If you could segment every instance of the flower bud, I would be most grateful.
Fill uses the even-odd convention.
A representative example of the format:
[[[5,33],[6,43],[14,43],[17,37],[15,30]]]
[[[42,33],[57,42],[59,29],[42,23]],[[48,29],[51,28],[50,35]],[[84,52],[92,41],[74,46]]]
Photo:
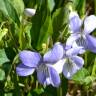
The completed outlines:
[[[24,10],[24,14],[29,17],[34,16],[36,12],[36,9],[27,8]]]

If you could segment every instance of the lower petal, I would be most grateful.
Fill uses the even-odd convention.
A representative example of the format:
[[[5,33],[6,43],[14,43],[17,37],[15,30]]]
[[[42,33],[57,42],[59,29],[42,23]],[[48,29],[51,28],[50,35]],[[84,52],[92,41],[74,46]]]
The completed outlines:
[[[71,78],[78,70],[78,68],[75,63],[71,62],[70,64],[70,62],[66,62],[63,67],[63,74],[67,79],[71,79]]]
[[[33,72],[36,70],[34,68],[25,66],[26,65],[21,64],[17,66],[16,69],[16,73],[20,76],[27,76],[33,74]]]
[[[50,80],[49,76],[48,67],[44,64],[45,65],[42,64],[40,65],[39,66],[36,71],[37,71],[37,77],[39,82],[45,86],[50,84]]]
[[[91,50],[91,51],[96,53],[96,38],[90,35],[86,35],[86,38],[88,49]]]
[[[44,83],[46,80],[46,73],[45,75],[43,71],[37,71],[37,76],[38,80],[41,84],[45,84]]]
[[[59,75],[55,69],[51,67],[47,68],[49,69],[50,80],[52,85],[55,87],[58,87],[60,84],[60,79]]]

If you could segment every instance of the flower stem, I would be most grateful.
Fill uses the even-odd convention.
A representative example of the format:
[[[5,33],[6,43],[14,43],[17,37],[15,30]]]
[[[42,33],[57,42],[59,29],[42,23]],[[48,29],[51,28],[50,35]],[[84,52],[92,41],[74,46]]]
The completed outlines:
[[[94,0],[94,2],[95,14],[96,16],[96,0]]]
[[[95,70],[96,72],[96,58],[95,58],[93,67],[92,71],[92,75],[96,75]]]
[[[38,89],[38,81],[36,79],[36,89]]]

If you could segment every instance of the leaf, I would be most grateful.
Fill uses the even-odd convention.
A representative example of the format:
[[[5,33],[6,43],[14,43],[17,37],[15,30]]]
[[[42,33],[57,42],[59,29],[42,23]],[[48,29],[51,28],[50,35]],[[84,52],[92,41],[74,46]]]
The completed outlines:
[[[1,41],[3,37],[7,34],[8,30],[9,29],[4,28],[0,30],[0,41]]]
[[[13,96],[13,94],[11,93],[5,93],[4,96]]]
[[[73,0],[73,4],[76,10],[79,12],[80,16],[84,16],[85,15],[86,7],[86,0]]]
[[[24,9],[24,5],[23,0],[9,0],[9,1],[13,6],[16,10],[19,15],[23,13]]]
[[[58,9],[53,13],[52,19],[53,31],[53,40],[54,42],[58,40],[57,39],[60,35],[60,33],[62,33],[65,27],[63,26],[66,25],[68,22],[68,9],[65,7],[64,9],[63,7]]]
[[[55,5],[55,4],[54,0],[48,0],[48,5],[50,9],[51,13],[52,12]]]
[[[49,37],[52,33],[52,28],[51,19],[50,12],[48,8],[48,5],[46,4],[48,4],[46,0],[45,0],[42,5],[37,8],[37,10],[36,14],[32,19],[32,27],[30,33],[31,31],[31,38],[32,44],[34,48],[41,49],[41,46],[43,42],[47,42],[47,41]]]
[[[47,93],[47,96],[57,96],[57,88],[50,85],[48,87],[47,85],[44,91],[44,96],[46,96]]]
[[[92,83],[96,80],[96,77],[92,76],[87,76],[84,80],[84,84],[87,85],[91,84]]]
[[[82,68],[82,69],[77,72],[77,73],[73,75],[72,80],[73,80],[77,83],[82,84],[84,83],[84,79],[89,75],[89,72],[84,68]]]
[[[44,24],[44,26],[43,24],[40,30],[40,33],[37,44],[37,49],[39,49],[39,46],[40,48],[43,43],[47,43],[47,42],[50,36],[51,38],[53,31],[52,26],[51,17],[49,16],[47,16],[45,21]]]
[[[11,18],[14,22],[18,24],[19,27],[20,23],[18,15],[15,9],[12,5],[8,0],[0,0],[0,11],[2,11],[2,12],[7,18]]]
[[[33,92],[37,93],[39,95],[43,93],[44,91],[44,89],[42,88],[36,88],[36,90],[35,88]]]
[[[4,80],[5,78],[5,74],[4,70],[0,69],[0,81]]]
[[[0,49],[0,65],[5,64],[3,63],[9,62],[9,61],[8,57],[7,57],[4,49]]]

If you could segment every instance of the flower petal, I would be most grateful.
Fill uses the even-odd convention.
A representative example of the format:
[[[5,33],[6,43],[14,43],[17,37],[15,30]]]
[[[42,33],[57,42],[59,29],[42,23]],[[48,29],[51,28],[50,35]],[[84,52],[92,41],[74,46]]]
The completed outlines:
[[[16,69],[16,73],[20,76],[27,76],[33,74],[33,72],[36,70],[33,68],[29,67],[22,64],[21,64],[17,66]]]
[[[25,50],[23,52],[22,50],[19,54],[20,59],[24,65],[31,67],[36,67],[39,63],[41,59],[41,55],[40,54],[36,52],[33,52]]]
[[[49,71],[50,79],[51,82],[52,80],[51,84],[55,87],[58,87],[60,84],[60,79],[59,75],[54,68],[50,67],[48,67]]]
[[[86,40],[89,51],[90,49],[91,51],[96,53],[96,38],[90,35],[86,35]]]
[[[72,34],[71,34],[67,40],[66,45],[66,46],[71,47],[72,47],[72,46],[76,39],[77,40],[80,36],[80,35],[76,33]]]
[[[79,69],[83,67],[84,61],[81,57],[77,56],[74,56],[71,58],[78,68]]]
[[[45,86],[50,84],[51,83],[49,77],[48,67],[44,64],[40,64],[42,65],[39,65],[36,71],[37,71],[37,77],[39,82]]]
[[[70,49],[66,51],[66,54],[68,57],[73,56],[79,54],[82,49],[82,47],[73,47],[75,48],[70,48]]]
[[[63,48],[62,44],[58,42],[58,43],[55,44],[51,50],[47,52],[44,56],[44,62],[54,63],[61,59],[63,56]]]
[[[82,22],[77,13],[75,12],[71,12],[69,16],[69,24],[70,30],[73,32],[71,33],[80,32],[80,28],[82,24]]]
[[[63,59],[60,60],[54,64],[49,66],[53,67],[55,70],[56,70],[58,74],[62,73],[64,62],[65,64],[65,60]]]
[[[86,16],[84,23],[84,32],[88,34],[92,32],[96,27],[96,16],[92,15],[91,15],[87,17]]]
[[[72,62],[70,58],[70,62],[66,62],[63,67],[63,74],[67,79],[71,79],[72,76],[77,72],[78,68],[75,63]]]
[[[86,51],[85,48],[81,47],[81,51],[80,49],[79,54],[82,54]],[[77,48],[80,47],[80,45],[79,47],[75,41],[72,46],[73,48]]]
[[[46,80],[46,73],[45,75],[43,71],[37,71],[37,76],[38,80],[41,84],[45,84],[44,83]]]

